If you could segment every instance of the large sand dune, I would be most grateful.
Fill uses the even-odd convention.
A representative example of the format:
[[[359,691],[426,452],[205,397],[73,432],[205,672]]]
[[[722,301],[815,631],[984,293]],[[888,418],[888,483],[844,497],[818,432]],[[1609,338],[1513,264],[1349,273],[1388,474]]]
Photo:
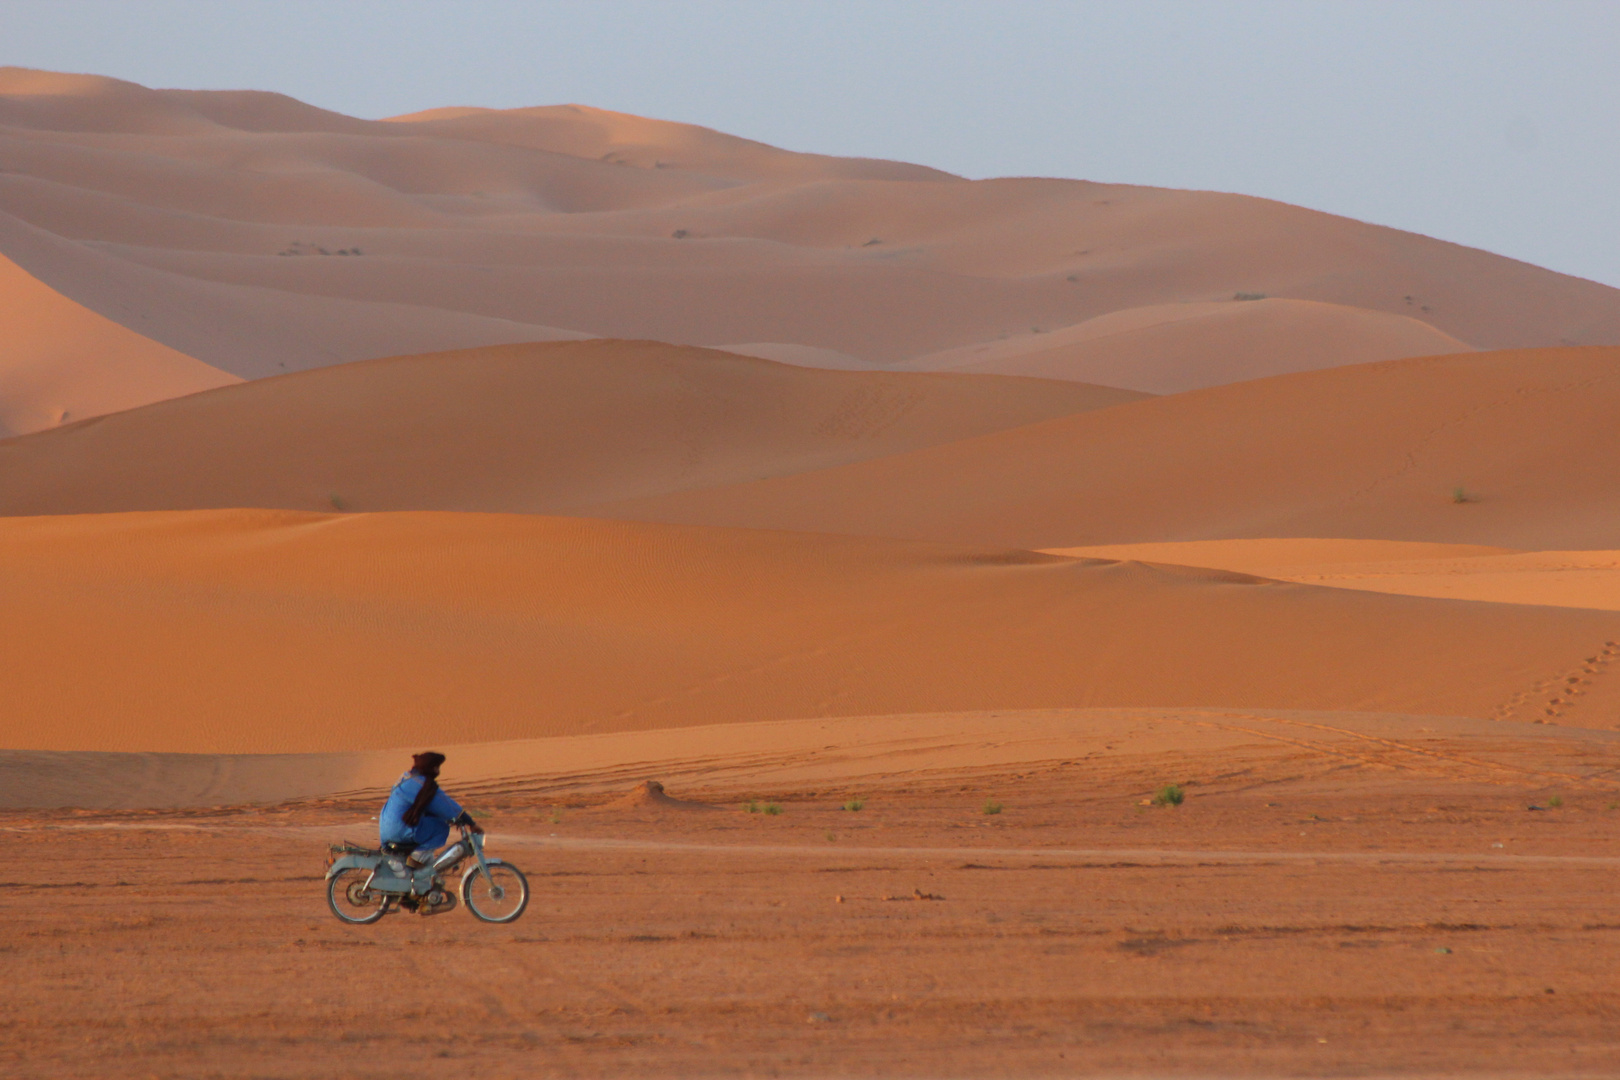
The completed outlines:
[[[1163,305],[1117,311],[1070,327],[932,354],[896,365],[905,369],[996,373],[1069,379],[1165,394],[1280,374],[1409,357],[1469,351],[1469,345],[1414,318],[1312,301],[1263,299]]]
[[[1131,308],[1223,302],[1242,292],[1364,309],[1346,323],[1384,352],[1423,348],[1408,316],[1473,347],[1620,344],[1620,291],[1440,241],[1249,197],[1045,179],[965,180],[915,165],[792,153],[705,129],[573,106],[498,111],[454,108],[386,121],[357,120],[266,92],[156,91],[116,80],[5,68],[0,76],[0,252],[67,297],[185,354],[247,378],[376,356],[571,336],[606,336],[714,346],[740,342],[818,348],[882,365],[1077,324]],[[1242,335],[1286,330],[1224,328],[1235,343],[1199,361],[1196,383],[1229,381],[1259,372],[1368,358],[1363,344],[1311,345],[1257,364]],[[1161,372],[1131,385],[1172,385]]]
[[[175,400],[0,445],[0,514],[251,506],[331,510],[427,509],[553,512],[621,499],[775,476],[877,457],[1142,398],[1138,393],[1066,382],[996,376],[815,370],[714,351],[643,342],[591,341],[504,346],[335,366]]]
[[[800,181],[836,179],[911,180],[957,180],[954,176],[927,167],[888,161],[795,153],[694,125],[658,120],[577,105],[502,109],[450,107],[390,118],[391,122],[408,124],[410,133],[543,150],[574,157],[648,169],[678,170],[745,182],[777,180]]]
[[[144,337],[58,293],[0,255],[0,436],[21,434],[72,421],[239,382],[238,378]]]
[[[1191,705],[1376,711],[1609,724],[1620,687],[1602,674],[1620,639],[1620,616],[1606,612],[1412,598],[1266,581],[1241,575],[946,545],[522,516],[455,514],[306,515],[261,510],[0,520],[4,620],[0,670],[9,695],[0,744],[14,749],[200,752],[333,751],[823,716],[1089,706]]]
[[[212,282],[145,267],[64,239],[0,212],[0,251],[9,252],[37,278],[95,312],[156,338],[187,355],[206,357],[210,364],[234,375],[250,379],[382,356],[497,344],[578,339],[588,334],[447,310],[435,306],[371,302]]]
[[[767,528],[818,530],[1043,549],[1155,541],[1288,536],[1433,541],[1527,549],[1608,550],[1620,545],[1620,492],[1613,466],[1620,455],[1620,348],[1512,351],[1422,358],[1295,374],[1157,398],[836,469],[595,509],[600,516]]]

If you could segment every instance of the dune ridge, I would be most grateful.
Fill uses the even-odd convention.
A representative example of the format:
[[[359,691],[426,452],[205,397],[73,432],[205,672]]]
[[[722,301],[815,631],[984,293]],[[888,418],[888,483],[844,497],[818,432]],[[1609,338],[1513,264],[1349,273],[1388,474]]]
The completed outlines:
[[[427,350],[553,340],[575,340],[591,336],[577,332],[474,315],[431,306],[362,301],[211,282],[136,265],[89,246],[69,241],[0,212],[0,249],[10,254],[30,275],[97,313],[242,379],[253,379],[342,363]]]
[[[1263,298],[1252,300],[1160,305],[1122,310],[1052,331],[932,354],[895,365],[901,369],[995,373],[1067,379],[1166,394],[1294,372],[1411,357],[1472,351],[1472,346],[1411,317],[1310,301]]]
[[[774,476],[866,459],[1142,398],[1138,393],[1073,383],[997,376],[816,370],[722,352],[654,343],[598,340],[501,346],[334,366],[172,401],[0,444],[0,511],[9,515],[246,506],[314,510],[469,510],[560,512],[600,502]]]
[[[1610,463],[1620,456],[1620,348],[1497,351],[1411,359],[1285,375],[1151,399],[884,458],[796,476],[594,507],[597,516],[743,527],[820,531],[1043,549],[1149,542],[1301,536],[1459,543],[1532,550],[1610,550],[1620,545],[1620,504]]]
[[[698,172],[742,182],[844,178],[848,179],[958,181],[962,178],[936,169],[892,161],[796,153],[695,125],[647,118],[576,104],[498,110],[482,108],[442,108],[388,118],[387,122],[411,125],[412,133],[424,132],[441,137],[519,146],[634,167]]]
[[[238,383],[240,379],[140,335],[56,292],[0,255],[0,419],[0,437],[29,433],[71,421],[140,406],[151,402]]]
[[[1086,547],[1051,550],[1070,557],[1144,560],[1232,570],[1278,580],[1406,595],[1620,611],[1620,551],[1517,551],[1477,546],[1358,541],[1262,539]]]

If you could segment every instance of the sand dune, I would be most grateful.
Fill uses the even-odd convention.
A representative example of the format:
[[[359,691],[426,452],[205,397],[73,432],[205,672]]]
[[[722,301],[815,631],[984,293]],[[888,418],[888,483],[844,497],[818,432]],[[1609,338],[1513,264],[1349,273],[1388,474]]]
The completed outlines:
[[[505,346],[343,365],[255,382],[43,433],[50,438],[0,442],[0,512],[33,514],[244,506],[331,510],[427,509],[556,512],[621,499],[782,475],[881,456],[1142,398],[1134,392],[1063,382],[994,376],[813,370],[728,353],[650,343],[595,341]]]
[[[538,149],[620,165],[697,172],[744,182],[848,178],[884,180],[959,180],[955,176],[930,168],[897,162],[796,153],[694,125],[652,119],[579,105],[563,105],[502,110],[479,108],[443,108],[390,118],[391,122],[409,124],[413,133]]]
[[[7,614],[0,667],[9,695],[0,744],[15,749],[243,753],[347,750],[665,728],[730,721],[1016,708],[1165,705],[1349,710],[1610,723],[1620,686],[1601,675],[1620,638],[1620,616],[1605,612],[1432,600],[1262,581],[1239,574],[1076,560],[996,549],[537,517],[460,514],[307,515],[257,511],[187,512],[0,520],[0,589]]]
[[[1047,333],[1022,335],[1001,341],[918,357],[897,366],[909,370],[967,371],[1068,379],[1166,394],[1274,375],[1392,359],[1470,351],[1471,346],[1413,318],[1313,301],[1262,299],[1251,301],[1162,305],[1118,311]]]
[[[266,92],[153,91],[124,81],[0,68],[0,252],[69,298],[187,355],[248,378],[362,358],[570,336],[650,339],[697,345],[760,343],[832,351],[878,366],[1077,324],[1127,309],[1224,301],[1240,292],[1350,306],[1373,313],[1339,319],[1335,349],[1290,348],[1291,358],[1255,366],[1257,348],[1281,330],[1220,325],[1227,345],[1199,361],[1197,382],[1229,381],[1262,371],[1430,348],[1407,316],[1481,348],[1620,343],[1620,291],[1396,230],[1241,196],[1043,179],[962,180],[921,166],[793,153],[704,129],[574,106],[498,111],[453,108],[387,121],[360,121]],[[1214,333],[1210,324],[1148,331],[1140,340]]]
[[[836,370],[877,370],[874,366],[853,356],[833,350],[786,343],[761,342],[716,346],[721,350],[793,365]]]
[[[0,255],[0,435],[16,435],[49,428],[62,423],[144,405],[151,402],[241,382],[237,377],[141,336],[54,291]]]
[[[466,744],[434,742],[449,757],[444,781],[463,801],[481,806],[539,794],[548,801],[613,798],[606,809],[662,811],[703,806],[646,788],[649,782],[749,799],[762,791],[866,789],[984,783],[984,778],[1081,762],[1092,779],[1145,762],[1221,760],[1227,776],[1249,772],[1257,760],[1297,761],[1301,748],[1370,766],[1374,775],[1421,772],[1425,755],[1457,778],[1603,780],[1620,745],[1620,732],[1464,718],[1366,713],[1153,708],[984,711],[725,723],[665,729]],[[286,754],[129,753],[93,751],[0,750],[0,809],[59,807],[126,809],[214,807],[312,798],[379,799],[409,760],[406,749]]]
[[[1620,349],[1591,348],[1492,352],[1414,359],[1296,374],[1162,397],[878,460],[780,479],[598,507],[597,516],[750,527],[817,530],[1041,549],[1174,540],[1293,536],[1432,541],[1539,550],[1608,550],[1620,545],[1620,499],[1611,464],[1620,456]]]
[[[1555,551],[1521,552],[1484,547],[1357,541],[1261,539],[1087,547],[1056,550],[1052,553],[1089,558],[1129,559],[1233,570],[1279,580],[1408,595],[1620,611],[1620,551]]]
[[[1332,568],[1355,564],[1413,564],[1526,554],[1512,549],[1478,545],[1407,541],[1308,537],[1262,538],[1137,543],[1054,549],[1049,552],[1080,558],[1122,559],[1227,569],[1264,576],[1260,569],[1297,568]]]
[[[1031,178],[972,181],[907,163],[797,153],[703,128],[574,105],[505,110],[453,107],[371,122],[266,92],[154,90],[110,78],[0,68],[0,437],[0,485],[0,821],[16,871],[0,883],[17,981],[0,1060],[41,1076],[261,1071],[301,1041],[328,1060],[418,1063],[439,1044],[396,1031],[421,991],[374,994],[330,950],[406,937],[461,949],[445,1023],[513,1072],[703,1075],[760,1071],[875,1074],[1286,1073],[1563,1068],[1609,1076],[1612,969],[1603,951],[1620,720],[1620,291],[1408,233],[1243,196]],[[381,790],[426,746],[450,752],[446,784],[533,875],[536,903],[515,935],[473,921],[397,915],[366,931],[323,919],[313,857],[336,838],[373,839]]]
[[[0,249],[11,253],[29,274],[112,320],[240,378],[252,379],[346,362],[421,351],[523,342],[580,339],[580,333],[419,305],[368,302],[217,283],[143,267],[38,229],[0,212]]]

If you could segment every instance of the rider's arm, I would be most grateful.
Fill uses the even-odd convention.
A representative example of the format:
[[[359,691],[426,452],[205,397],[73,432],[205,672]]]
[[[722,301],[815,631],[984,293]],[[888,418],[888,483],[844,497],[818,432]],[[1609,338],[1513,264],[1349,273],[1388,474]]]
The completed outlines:
[[[427,809],[427,814],[446,821],[454,821],[465,809],[441,790],[436,792]]]

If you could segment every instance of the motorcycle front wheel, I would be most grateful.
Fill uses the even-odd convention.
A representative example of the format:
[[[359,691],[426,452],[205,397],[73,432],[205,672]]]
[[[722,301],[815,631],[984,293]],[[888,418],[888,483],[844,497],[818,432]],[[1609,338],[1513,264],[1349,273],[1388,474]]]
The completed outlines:
[[[386,897],[381,893],[366,889],[366,884],[371,872],[360,868],[350,867],[340,871],[328,880],[328,903],[333,913],[339,920],[352,925],[366,925],[378,921],[386,912]]]
[[[471,913],[480,920],[492,923],[508,923],[517,919],[526,908],[529,898],[529,886],[522,873],[509,864],[489,864],[489,880],[475,864],[463,877],[460,886],[461,898]]]

